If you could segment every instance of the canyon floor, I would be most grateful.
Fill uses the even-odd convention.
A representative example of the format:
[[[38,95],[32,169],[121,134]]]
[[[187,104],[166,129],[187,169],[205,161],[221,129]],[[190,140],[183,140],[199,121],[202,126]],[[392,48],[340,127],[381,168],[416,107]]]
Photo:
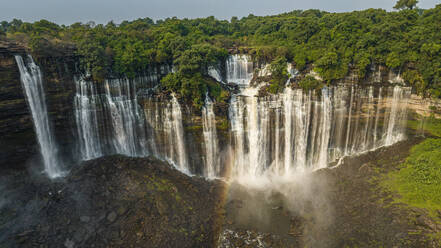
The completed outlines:
[[[439,238],[441,216],[430,215],[426,210],[408,206],[394,201],[399,196],[380,187],[379,183],[387,172],[394,170],[406,159],[412,146],[422,141],[422,138],[411,138],[397,144],[343,160],[339,166],[280,180],[262,182],[269,187],[247,186],[236,183],[226,183],[220,180],[208,181],[202,178],[186,176],[165,163],[152,158],[130,158],[119,156],[106,157],[86,162],[72,170],[67,178],[50,183],[44,176],[24,171],[5,171],[0,177],[0,247],[205,247],[440,247]]]

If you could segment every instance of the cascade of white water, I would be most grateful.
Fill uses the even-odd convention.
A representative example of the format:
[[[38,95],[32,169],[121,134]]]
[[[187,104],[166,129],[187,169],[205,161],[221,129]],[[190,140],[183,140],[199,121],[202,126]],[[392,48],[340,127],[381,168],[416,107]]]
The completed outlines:
[[[333,106],[333,123],[331,129],[331,135],[330,154],[329,161],[335,161],[344,154],[346,131],[345,127],[344,127],[346,119],[347,111],[347,102],[348,94],[350,93],[346,86],[342,86],[333,88],[333,100],[332,98]]]
[[[197,168],[194,162],[199,160],[194,156],[188,157],[186,144],[181,106],[174,95],[170,101],[159,101],[136,91],[136,86],[142,84],[143,80],[108,80],[99,86],[83,80],[77,80],[77,95],[75,99],[77,127],[80,143],[79,147],[84,160],[108,154],[120,153],[130,156],[145,156],[151,153],[170,162],[183,172],[190,172],[190,168],[196,171],[200,169],[207,178],[220,177],[225,165],[230,167],[231,176],[254,179],[268,173],[284,175],[297,171],[313,170],[325,167],[330,163],[345,155],[351,155],[394,143],[404,138],[403,123],[406,119],[405,103],[408,97],[408,89],[397,87],[390,90],[352,85],[344,85],[325,87],[319,92],[307,91],[287,87],[282,94],[259,96],[259,87],[248,86],[253,74],[253,64],[247,56],[233,55],[227,61],[227,82],[237,83],[240,87],[240,92],[231,97],[229,109],[229,118],[231,122],[231,157],[221,159],[229,162],[228,166],[221,163],[215,118],[212,100],[207,97],[202,112],[202,134],[204,140],[201,157],[203,168]],[[137,100],[137,94],[143,97],[144,116],[140,114],[140,107]],[[217,80],[221,79],[218,71],[213,68],[209,69],[210,75]]]
[[[182,121],[182,113],[181,108],[177,99],[173,94],[170,102],[148,102],[148,106],[146,105],[144,109],[147,124],[149,128],[149,146],[155,156],[162,158],[172,163],[175,167],[184,172],[189,173],[188,160],[185,145],[184,131]]]
[[[380,106],[382,99],[382,88],[379,88],[378,98],[376,106],[377,111],[376,109],[375,121],[373,137],[373,143],[374,147],[377,142],[378,133],[377,133],[379,118],[380,120]]]
[[[206,177],[211,178],[219,176],[220,172],[219,167],[218,146],[217,139],[216,124],[215,115],[213,109],[213,103],[207,93],[205,101],[205,105],[202,110],[203,127],[203,131],[205,151],[205,168],[204,173]]]
[[[262,147],[264,144],[262,138],[263,134],[261,133],[265,131],[263,127],[265,123],[264,117],[259,115],[262,113],[258,110],[261,107],[258,101],[259,99],[253,96],[246,99],[248,108],[247,117],[248,131],[247,129],[248,145],[248,157],[249,165],[247,169],[247,173],[251,175],[258,175],[261,168],[261,166],[264,161],[260,160],[263,151]]]
[[[234,94],[231,99],[229,110],[229,118],[231,122],[231,131],[233,135],[233,142],[234,150],[233,158],[234,156],[233,165],[233,170],[234,170],[233,174],[241,174],[245,173],[245,169],[242,168],[245,166],[245,152],[244,148],[245,146],[244,137],[245,139],[244,115],[245,107],[242,100],[240,96]]]
[[[107,110],[109,114],[112,126],[113,137],[112,144],[114,151],[118,154],[123,154],[129,156],[147,156],[148,154],[145,144],[145,133],[144,120],[140,114],[139,107],[136,96],[136,82],[131,84],[129,79],[114,79],[106,81],[104,85],[106,104]]]
[[[328,152],[329,142],[331,135],[330,133],[331,129],[332,115],[331,117],[332,111],[332,106],[330,92],[329,88],[324,88],[322,91],[322,97],[321,102],[322,106],[321,109],[322,113],[320,130],[321,130],[320,138],[320,142],[319,157],[318,162],[314,169],[327,167],[328,163]]]
[[[248,86],[253,76],[254,69],[253,67],[253,63],[249,56],[245,55],[241,55],[235,54],[237,55],[232,55],[227,59],[226,64],[226,79],[227,83],[232,83],[236,84],[240,86]]]
[[[218,82],[223,82],[221,75],[221,74],[218,69],[215,69],[217,68],[211,66],[211,67],[208,68],[208,75],[215,79]]]
[[[186,150],[185,147],[184,134],[182,122],[182,114],[180,106],[178,100],[173,94],[172,98],[171,109],[172,120],[173,120],[172,124],[173,132],[175,137],[171,139],[173,141],[171,142],[176,141],[177,160],[179,164],[178,165],[180,169],[184,171],[188,171],[187,156]]]
[[[98,114],[100,104],[100,100],[95,88],[94,84],[88,82],[81,78],[76,78],[76,95],[74,99],[75,116],[77,125],[77,132],[79,140],[79,148],[81,160],[87,160],[99,157],[103,155],[102,144],[99,134],[99,128],[98,124],[100,120]]]
[[[326,87],[322,90],[320,95],[310,92],[306,93],[299,89],[286,88],[282,94],[262,97],[257,96],[258,88],[248,88],[233,96],[230,105],[230,118],[232,125],[232,145],[233,149],[232,166],[232,177],[248,178],[262,175],[269,171],[282,175],[295,171],[301,171],[317,169],[328,166],[329,162],[335,161],[344,155],[351,155],[377,148],[383,145],[390,145],[404,138],[403,122],[407,118],[403,109],[397,107],[402,106],[407,97],[408,90],[401,88],[395,89],[389,104],[384,106],[380,105],[375,106],[375,97],[381,99],[381,88],[376,97],[373,87],[363,88],[362,87],[344,86]],[[376,138],[380,122],[388,126],[382,132],[381,139]]]
[[[281,132],[280,123],[280,119],[281,111],[279,106],[277,106],[277,108],[275,110],[275,125],[274,130],[275,128],[275,134],[274,153],[274,163],[272,166],[276,172],[279,172],[281,169],[280,152],[281,154],[280,141]]]
[[[403,126],[403,120],[407,120],[407,104],[408,94],[402,87],[396,86],[393,89],[393,93],[390,105],[390,112],[388,124],[384,144],[387,146],[391,145],[403,139],[404,137]]]
[[[373,95],[373,88],[371,85],[368,90],[368,97],[366,118],[363,136],[362,137],[362,141],[361,143],[363,148],[361,149],[365,150],[370,148],[370,137],[369,137],[372,129],[371,124],[372,121],[374,116],[372,115],[373,103],[374,96]]]
[[[354,88],[355,87],[351,86],[350,100],[349,105],[348,116],[349,116],[347,120],[346,136],[346,140],[345,145],[344,154],[347,155],[349,154],[348,148],[349,144],[350,133],[351,129],[352,115],[352,111],[354,96]]]
[[[284,119],[284,140],[283,169],[282,173],[286,173],[289,172],[290,167],[288,166],[292,164],[293,144],[293,140],[294,140],[292,127],[293,119],[293,113],[294,115],[293,106],[294,103],[293,98],[293,92],[291,88],[287,87],[283,95]]]
[[[77,92],[74,103],[78,137],[79,137],[79,148],[82,160],[87,160],[99,157],[108,154],[121,154],[134,157],[147,156],[149,153],[146,145],[145,122],[138,103],[136,95],[136,85],[145,81],[145,78],[138,78],[133,80],[125,79],[116,79],[106,80],[102,85],[98,85],[102,87],[102,92],[98,93],[96,88],[97,86],[94,82],[87,81],[80,77],[76,79],[77,88]]]
[[[42,75],[39,67],[36,65],[31,56],[28,56],[26,64],[21,56],[16,55],[15,58],[19,68],[21,81],[23,86],[27,101],[32,117],[40,149],[44,164],[44,172],[51,178],[61,177],[64,174],[60,168],[60,162],[57,155],[57,146],[49,122],[43,85]]]

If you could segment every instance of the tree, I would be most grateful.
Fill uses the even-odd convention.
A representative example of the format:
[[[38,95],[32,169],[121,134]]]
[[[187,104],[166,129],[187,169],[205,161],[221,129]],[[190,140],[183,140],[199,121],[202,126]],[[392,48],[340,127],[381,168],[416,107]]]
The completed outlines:
[[[396,9],[406,9],[404,8],[412,9],[417,6],[418,0],[399,0],[394,7]]]
[[[270,64],[271,76],[271,80],[270,82],[271,84],[269,88],[270,93],[276,94],[283,91],[283,88],[289,77],[287,69],[287,61],[285,57],[278,57]]]

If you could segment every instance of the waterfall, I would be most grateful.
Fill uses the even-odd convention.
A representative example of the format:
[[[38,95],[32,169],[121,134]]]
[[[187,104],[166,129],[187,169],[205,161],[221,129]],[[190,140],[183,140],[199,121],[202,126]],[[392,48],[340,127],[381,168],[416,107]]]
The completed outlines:
[[[190,170],[187,155],[185,138],[183,125],[182,122],[182,113],[180,105],[176,97],[173,94],[171,101],[155,101],[152,99],[146,99],[144,106],[144,111],[148,128],[147,127],[149,137],[148,146],[149,148],[155,156],[168,161],[181,171],[188,173],[190,173]]]
[[[249,56],[245,55],[241,55],[235,54],[237,55],[232,55],[227,59],[226,64],[226,79],[227,83],[232,83],[236,84],[240,86],[248,86],[253,76],[254,69],[252,60]]]
[[[215,69],[217,68],[211,66],[211,67],[208,68],[208,75],[215,79],[218,82],[223,82],[221,75],[221,74],[218,69]]]
[[[404,125],[402,125],[403,120],[407,120],[407,99],[409,98],[408,93],[404,91],[402,87],[396,86],[393,89],[393,94],[390,105],[391,105],[390,110],[390,114],[387,129],[386,136],[384,144],[388,146],[393,144],[403,139],[404,134],[403,129]]]
[[[229,113],[231,123],[232,143],[231,176],[242,178],[255,178],[271,172],[282,175],[297,171],[312,170],[327,167],[330,162],[336,161],[344,155],[352,155],[395,143],[405,138],[406,104],[409,94],[409,89],[400,87],[388,88],[381,88],[377,91],[372,87],[365,88],[354,85],[341,85],[323,88],[319,94],[287,87],[282,94],[257,97],[258,88],[247,88],[231,98]],[[381,104],[383,98],[387,98],[387,104]],[[380,125],[386,127],[379,130]],[[384,91],[387,95],[383,96]]]
[[[320,148],[318,152],[319,154],[318,163],[316,168],[322,168],[327,167],[328,163],[328,150],[331,134],[330,135],[332,116],[331,117],[332,110],[332,106],[329,89],[325,87],[322,91],[321,108],[321,124],[320,128],[321,132],[320,137]]]
[[[87,160],[100,157],[103,155],[103,149],[101,140],[99,134],[99,121],[101,121],[98,115],[99,107],[101,103],[94,84],[86,81],[82,78],[76,78],[76,94],[74,99],[75,117],[79,142],[78,142],[80,153],[80,160]]]
[[[171,127],[173,128],[172,132],[174,137],[170,137],[171,140],[175,140],[177,144],[176,148],[178,161],[180,169],[184,171],[189,171],[187,160],[187,153],[185,148],[184,133],[182,122],[182,114],[180,106],[178,101],[174,94],[173,96],[172,94],[171,112],[172,116],[172,123]]]
[[[248,86],[253,74],[253,64],[247,56],[233,54],[227,61],[227,81],[239,84],[239,92],[232,95],[228,111],[229,119],[231,123],[229,153],[221,153],[216,130],[216,119],[214,113],[212,100],[207,96],[202,111],[201,154],[188,155],[191,143],[187,144],[183,121],[183,112],[177,99],[174,95],[169,99],[151,97],[138,88],[147,88],[155,78],[117,79],[107,80],[102,83],[93,83],[81,78],[76,79],[77,91],[75,98],[75,114],[81,159],[85,160],[111,154],[123,154],[129,156],[146,156],[151,154],[168,161],[181,171],[188,173],[200,171],[208,178],[221,177],[221,171],[230,172],[226,177],[254,179],[267,174],[288,175],[292,173],[319,169],[339,160],[343,156],[347,156],[371,150],[386,145],[391,145],[405,138],[405,122],[407,118],[406,106],[410,93],[409,88],[399,87],[365,87],[354,84],[344,84],[336,86],[325,87],[318,92],[286,87],[282,94],[259,96],[259,87]],[[214,68],[209,68],[209,74],[217,80],[221,80],[220,73]],[[138,95],[143,100],[138,103]]]
[[[148,155],[145,145],[145,130],[143,117],[140,113],[139,107],[136,96],[136,84],[131,85],[129,79],[114,79],[112,80],[106,80],[104,87],[105,89],[106,109],[109,114],[112,126],[112,145],[115,153],[130,156],[144,156]]]
[[[42,75],[39,67],[36,65],[31,56],[28,56],[26,64],[22,57],[16,54],[15,58],[19,68],[21,81],[25,92],[27,102],[31,112],[34,125],[40,149],[44,164],[44,172],[51,178],[61,177],[64,174],[59,167],[61,165],[57,155],[57,146],[49,122],[43,85]]]
[[[110,154],[120,154],[137,157],[145,156],[149,155],[146,145],[145,122],[136,97],[136,85],[144,82],[143,78],[131,80],[127,79],[113,79],[107,80],[103,83],[95,83],[87,81],[80,77],[75,79],[77,92],[74,101],[76,125],[79,139],[78,143],[81,160],[87,160]]]
[[[202,110],[203,130],[204,141],[205,151],[205,168],[204,173],[207,178],[212,178],[220,175],[219,165],[218,146],[217,141],[216,124],[215,115],[213,109],[213,103],[207,93],[205,101],[205,105]]]

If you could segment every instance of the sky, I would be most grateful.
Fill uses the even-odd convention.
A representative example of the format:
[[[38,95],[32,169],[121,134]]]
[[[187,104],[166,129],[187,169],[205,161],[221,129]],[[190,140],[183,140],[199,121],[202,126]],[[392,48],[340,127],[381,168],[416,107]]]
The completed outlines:
[[[133,20],[139,18],[149,17],[155,20],[169,17],[188,18],[214,16],[220,19],[229,19],[233,16],[242,17],[250,14],[259,15],[269,15],[287,12],[297,9],[318,9],[333,12],[342,12],[372,8],[379,8],[391,10],[397,0],[0,0],[0,19],[9,21],[15,18],[30,22],[44,19],[61,24],[71,24],[75,22],[84,22],[93,21],[97,23],[106,23],[112,20],[116,23],[126,20]],[[433,8],[436,4],[440,4],[441,0],[420,0],[419,8]]]

